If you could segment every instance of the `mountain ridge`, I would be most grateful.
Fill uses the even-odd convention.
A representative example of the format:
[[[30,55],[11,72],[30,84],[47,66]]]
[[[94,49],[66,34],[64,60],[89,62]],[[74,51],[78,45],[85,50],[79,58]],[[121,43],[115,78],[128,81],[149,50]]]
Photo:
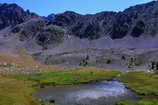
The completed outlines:
[[[2,29],[8,26],[13,25],[13,26],[24,22],[32,18],[36,18],[39,16],[37,15],[36,14],[31,12],[28,10],[26,11],[21,7],[14,3],[12,4],[3,3],[5,4],[1,4],[0,7],[0,15],[1,13],[0,18],[0,29]]]
[[[91,40],[97,39],[104,36],[109,36],[113,39],[119,39],[124,37],[128,35],[130,35],[133,37],[138,37],[142,35],[145,35],[150,34],[154,35],[158,33],[155,26],[157,26],[158,23],[155,22],[158,20],[158,10],[157,5],[158,7],[158,1],[153,1],[151,2],[142,4],[134,6],[132,6],[120,12],[115,12],[105,11],[94,14],[88,14],[84,15],[71,11],[65,11],[64,13],[56,14],[51,14],[46,17],[45,18],[29,11],[30,10],[24,10],[19,6],[16,4],[7,4],[5,3],[0,5],[0,15],[1,13],[0,22],[0,29],[2,29],[10,25],[13,26],[24,22],[32,18],[41,18],[45,20],[45,21],[49,21],[49,24],[51,24],[59,26],[65,29],[67,33],[67,34],[76,36],[80,38],[87,38]]]
[[[1,51],[11,51],[23,49],[32,54],[35,59],[45,64],[53,64],[76,67],[77,66],[81,66],[84,64],[87,57],[89,58],[86,64],[90,66],[110,68],[115,68],[128,69],[127,63],[129,63],[131,58],[136,58],[139,64],[142,69],[147,68],[151,60],[157,59],[157,57],[153,58],[157,53],[158,45],[157,47],[158,35],[158,1],[153,1],[151,2],[131,7],[121,12],[106,12],[106,11],[94,14],[81,15],[72,11],[67,11],[63,13],[57,14],[51,14],[47,17],[39,16],[31,12],[25,11],[17,5],[12,5],[6,4],[0,5],[0,20],[3,22],[0,22],[1,29],[0,30],[0,45]],[[144,63],[143,59],[145,53],[146,54],[151,51],[155,51],[147,59]],[[107,64],[105,63],[111,59],[112,64]],[[124,56],[128,59],[122,60],[122,56]],[[7,20],[3,21],[4,17]],[[18,9],[14,11],[13,8]],[[9,15],[14,14],[12,17]]]
[[[148,3],[134,6],[124,10],[125,11],[119,12],[106,12],[106,11],[94,14],[95,15],[81,15],[77,13],[68,11],[60,14],[55,15],[55,17],[52,21],[52,23],[59,26],[66,27],[68,30],[68,34],[76,35],[77,36],[81,38],[97,39],[103,36],[109,36],[113,39],[116,39],[125,37],[126,35],[130,35],[134,37],[138,37],[143,34],[157,34],[157,32],[154,26],[151,25],[158,25],[153,23],[156,21],[157,21],[157,13],[158,15],[157,8],[158,3],[157,1],[153,1]],[[150,31],[150,27],[152,27],[152,32]],[[147,29],[147,31],[144,30]],[[154,32],[156,33],[151,33]]]

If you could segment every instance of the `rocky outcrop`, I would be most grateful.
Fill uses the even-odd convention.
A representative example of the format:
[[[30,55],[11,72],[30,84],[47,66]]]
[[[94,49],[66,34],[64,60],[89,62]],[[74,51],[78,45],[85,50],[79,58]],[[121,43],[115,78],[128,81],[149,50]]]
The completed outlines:
[[[21,23],[24,23],[29,20],[33,18],[38,19],[38,18],[42,18],[44,20],[45,24],[49,24],[55,25],[61,27],[65,29],[67,34],[81,38],[87,38],[91,40],[97,39],[101,37],[108,36],[112,38],[113,39],[119,39],[129,35],[133,37],[146,36],[153,36],[157,34],[158,32],[157,30],[158,26],[158,1],[153,1],[148,3],[134,6],[124,10],[125,11],[119,12],[102,12],[92,15],[90,14],[86,15],[82,15],[71,11],[67,11],[63,13],[59,14],[51,14],[47,17],[41,17],[33,13],[29,12],[29,10],[25,11],[22,8],[15,4],[1,4],[0,7],[0,29],[2,29],[8,26],[14,26]],[[38,24],[34,24],[35,29],[37,29],[40,33],[41,29],[39,24]],[[34,32],[31,27],[30,29],[28,26],[27,32],[22,34],[26,34]]]
[[[70,11],[65,12],[60,14],[52,14],[47,17],[42,17],[28,11],[24,11],[22,8],[15,4],[0,4],[0,52],[13,52],[18,49],[25,49],[29,52],[33,54],[35,58],[43,63],[48,64],[54,64],[68,66],[91,66],[105,68],[114,69],[118,68],[127,70],[133,63],[133,58],[136,62],[135,65],[139,66],[143,69],[148,67],[151,61],[157,61],[157,57],[158,47],[157,43],[158,41],[158,1],[154,1],[146,4],[143,4],[131,7],[121,12],[102,12],[95,14],[91,14],[83,15]],[[154,51],[154,53],[149,54],[148,51]]]
[[[81,15],[74,12],[72,12],[68,11],[61,14],[59,14],[55,15],[55,17],[52,21],[53,24],[64,27],[67,31],[69,34],[77,36],[81,38],[97,39],[103,36],[109,36],[113,39],[123,38],[124,37],[128,35],[130,35],[134,37],[138,37],[142,35],[147,35],[152,36],[157,34],[158,32],[157,30],[158,26],[158,21],[157,23],[158,17],[158,1],[154,1],[146,4],[137,5],[129,8],[121,12],[115,13],[117,12],[103,12],[92,15]]]
[[[0,4],[0,29],[2,29],[8,26],[13,26],[24,22],[32,18],[36,18],[39,17],[35,14],[30,12],[29,10],[25,11],[20,7],[16,4],[9,4],[3,3],[5,4]]]
[[[70,37],[68,36],[78,37],[82,39],[86,38],[90,40],[94,40],[99,39],[103,37],[107,37],[113,39],[122,39],[127,36],[131,36],[135,38],[143,36],[144,37],[152,37],[158,34],[158,1],[153,1],[148,3],[134,6],[124,10],[125,11],[119,12],[102,12],[95,14],[91,14],[83,15],[70,11],[65,12],[60,14],[51,14],[47,17],[42,17],[30,12],[28,11],[30,10],[24,11],[22,8],[15,4],[0,4],[0,29],[2,29],[9,26],[13,26],[12,27],[7,29],[9,30],[10,28],[12,33],[18,35],[20,41],[27,41],[32,40],[39,45],[44,47],[45,48],[50,48],[47,46],[52,45],[56,46],[56,43],[61,43],[64,39],[65,38]],[[5,32],[4,30],[3,33]]]
[[[63,29],[57,26],[50,24],[48,23],[50,22],[43,20],[45,19],[39,18],[33,18],[35,19],[31,19],[28,21],[18,25],[13,28],[12,31],[13,34],[17,34],[20,41],[33,41],[44,48],[45,49],[46,49],[51,45],[55,45],[62,42],[64,38],[65,32]]]

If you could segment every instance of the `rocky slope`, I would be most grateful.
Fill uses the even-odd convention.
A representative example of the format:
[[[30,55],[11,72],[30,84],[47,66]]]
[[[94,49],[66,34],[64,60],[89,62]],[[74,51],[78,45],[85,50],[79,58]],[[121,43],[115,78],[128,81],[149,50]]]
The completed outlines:
[[[8,26],[13,26],[24,22],[32,18],[36,18],[39,16],[35,14],[30,12],[29,10],[25,11],[20,7],[16,4],[9,4],[3,3],[5,4],[0,4],[0,29],[2,29]]]
[[[142,69],[149,68],[150,64],[152,60],[156,61],[158,59],[156,57],[154,58],[150,55],[156,56],[158,48],[157,44],[158,38],[157,33],[158,35],[158,1],[153,1],[148,3],[134,6],[127,9],[121,12],[101,12],[96,14],[92,14],[82,15],[71,11],[67,11],[63,13],[59,14],[52,14],[47,17],[38,16],[37,14],[29,12],[29,10],[25,11],[22,8],[15,4],[0,4],[0,44],[1,52],[18,50],[21,49],[26,49],[29,53],[33,54],[35,59],[47,64],[55,64],[65,66],[70,66],[74,67],[79,66],[90,66],[108,68],[112,68],[129,69],[131,64],[131,59],[136,59],[134,60],[140,64],[134,64],[138,66],[137,69]],[[145,62],[143,59],[144,55],[148,56]]]
[[[157,30],[158,22],[157,24],[158,14],[158,10],[157,5],[158,7],[158,1],[154,1],[146,4],[143,4],[131,7],[121,12],[103,12],[92,15],[81,15],[74,12],[68,11],[61,14],[58,14],[54,16],[56,17],[52,19],[52,23],[63,27],[67,29],[69,34],[77,36],[81,38],[97,39],[103,36],[109,36],[113,39],[123,38],[124,37],[128,35],[130,35],[134,37],[138,37],[142,35],[146,35],[153,36],[157,34]]]

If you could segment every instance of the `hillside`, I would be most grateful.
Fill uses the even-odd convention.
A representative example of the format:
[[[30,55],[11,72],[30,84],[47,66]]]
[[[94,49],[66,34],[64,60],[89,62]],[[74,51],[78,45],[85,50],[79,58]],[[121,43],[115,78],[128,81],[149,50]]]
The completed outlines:
[[[40,16],[27,10],[26,11],[16,4],[0,4],[0,44],[1,52],[14,52],[18,50],[25,49],[29,53],[37,60],[45,64],[52,64],[69,67],[84,66],[89,66],[105,68],[110,68],[128,69],[128,65],[130,64],[130,59],[135,58],[138,62],[143,60],[142,56],[148,53],[155,52],[151,54],[157,55],[157,42],[158,38],[157,34],[158,22],[158,1],[153,1],[151,2],[130,7],[120,12],[109,12],[105,11],[98,13],[94,14],[90,14],[84,15],[76,13],[72,11],[67,11],[63,13],[59,14],[51,14],[47,17]],[[137,69],[143,69],[149,68],[151,61],[157,61],[157,59],[150,56],[147,60],[140,63]],[[123,56],[128,57],[124,60],[121,60]],[[110,63],[106,64],[110,59]],[[84,64],[86,58],[86,65]],[[87,55],[89,59],[87,61]]]

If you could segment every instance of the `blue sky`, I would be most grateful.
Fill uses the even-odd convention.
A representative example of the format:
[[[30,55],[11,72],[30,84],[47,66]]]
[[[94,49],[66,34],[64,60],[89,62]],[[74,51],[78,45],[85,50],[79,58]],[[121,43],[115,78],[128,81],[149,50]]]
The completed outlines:
[[[40,15],[43,16],[47,16],[48,14],[55,13],[61,13],[68,10],[70,11],[74,11],[78,13],[85,14],[92,14],[103,11],[120,11],[124,10],[124,9],[134,5],[148,2],[153,0],[0,0],[0,3],[16,3],[25,9],[29,9],[31,11],[35,12]]]

